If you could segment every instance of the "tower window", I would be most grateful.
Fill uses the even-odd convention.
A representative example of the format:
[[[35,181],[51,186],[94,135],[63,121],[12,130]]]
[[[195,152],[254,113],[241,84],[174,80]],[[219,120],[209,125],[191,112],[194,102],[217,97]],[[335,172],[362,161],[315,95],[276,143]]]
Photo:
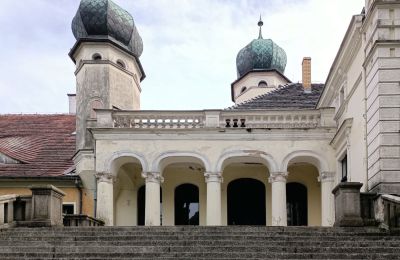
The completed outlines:
[[[90,104],[90,117],[91,119],[95,119],[96,117],[96,113],[95,109],[99,109],[103,108],[103,103],[101,101],[96,99],[97,100],[92,100]]]
[[[268,85],[266,81],[260,81],[258,85],[258,87],[263,88],[269,87],[268,86]]]
[[[123,67],[121,68],[126,68],[125,63],[121,60],[117,60],[117,62],[116,62],[118,66]]]
[[[347,155],[345,155],[343,159],[341,161],[341,165],[342,177],[341,182],[346,182],[347,180],[348,172],[347,159]]]
[[[94,55],[93,53],[92,59],[95,60],[101,60],[102,58],[102,57],[99,53],[95,53]]]

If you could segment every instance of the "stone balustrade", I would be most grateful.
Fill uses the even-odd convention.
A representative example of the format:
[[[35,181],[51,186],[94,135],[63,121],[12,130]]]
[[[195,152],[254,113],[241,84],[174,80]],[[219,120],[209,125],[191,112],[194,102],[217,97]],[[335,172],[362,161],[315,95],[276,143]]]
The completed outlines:
[[[244,111],[236,110],[207,110],[185,111],[120,111],[104,109],[97,109],[97,127],[114,128],[158,129],[188,129],[192,128],[196,129],[201,128],[243,128],[247,129],[256,128],[264,129],[299,128],[336,127],[335,123],[333,119],[333,109],[329,108],[325,108],[317,110],[304,110],[292,111],[272,110],[268,111],[264,110],[248,110]]]

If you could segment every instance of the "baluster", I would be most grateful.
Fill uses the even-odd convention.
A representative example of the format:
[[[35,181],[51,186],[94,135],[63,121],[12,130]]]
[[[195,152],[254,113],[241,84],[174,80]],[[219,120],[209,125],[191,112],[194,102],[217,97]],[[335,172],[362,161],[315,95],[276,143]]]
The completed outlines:
[[[226,119],[226,123],[225,127],[229,127],[228,128],[232,126],[230,124],[231,120],[230,119]]]

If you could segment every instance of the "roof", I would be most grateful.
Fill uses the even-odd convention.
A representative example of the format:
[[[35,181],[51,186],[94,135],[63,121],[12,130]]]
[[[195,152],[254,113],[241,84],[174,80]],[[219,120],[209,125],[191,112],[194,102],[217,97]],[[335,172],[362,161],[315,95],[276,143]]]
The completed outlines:
[[[10,163],[0,163],[0,177],[49,177],[64,176],[73,169],[74,165],[72,159],[75,152],[75,115],[30,115],[23,114],[19,115],[0,115],[0,155],[4,155],[12,159]]]
[[[286,85],[280,86],[276,89],[266,94],[260,95],[250,100],[228,108],[229,109],[312,109],[316,107],[319,98],[321,94],[324,87],[324,84],[312,84],[312,88],[311,93],[305,93],[303,87],[302,83],[291,83]]]

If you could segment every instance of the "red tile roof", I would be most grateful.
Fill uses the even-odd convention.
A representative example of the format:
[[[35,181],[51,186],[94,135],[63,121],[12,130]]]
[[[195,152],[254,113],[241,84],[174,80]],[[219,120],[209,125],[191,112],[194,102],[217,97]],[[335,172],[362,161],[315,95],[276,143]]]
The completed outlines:
[[[8,164],[0,163],[0,177],[52,177],[65,175],[65,172],[73,167],[72,157],[75,152],[75,115],[0,115],[0,153],[21,162],[17,164]]]

